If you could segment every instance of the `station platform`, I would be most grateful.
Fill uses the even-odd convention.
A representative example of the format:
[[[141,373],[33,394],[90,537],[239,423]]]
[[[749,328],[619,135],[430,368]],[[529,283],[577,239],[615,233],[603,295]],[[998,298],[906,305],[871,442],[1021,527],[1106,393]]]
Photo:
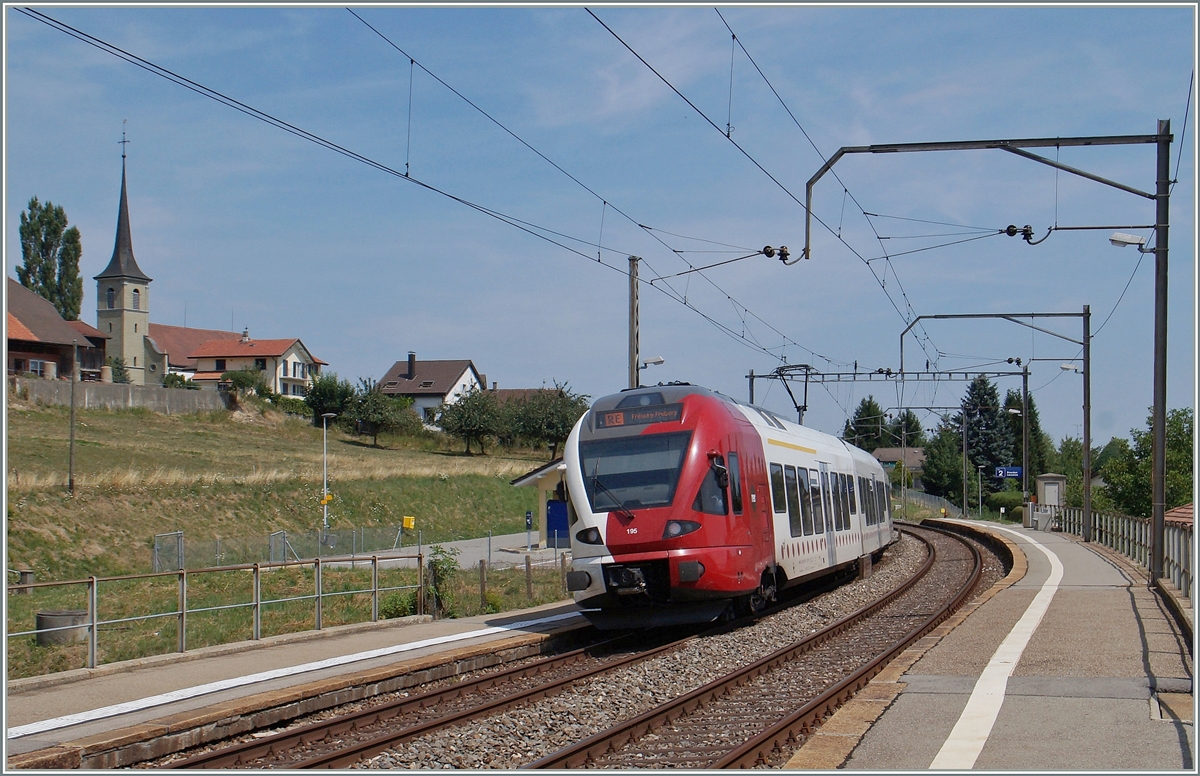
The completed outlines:
[[[1066,535],[972,521],[950,521],[989,531],[1011,545],[1014,571],[898,658],[818,730],[786,765],[789,769],[914,770],[1195,770],[1193,675],[1190,639],[1141,573],[1118,555]],[[331,628],[7,682],[5,708],[7,769],[112,768],[363,697],[546,651],[554,639],[569,641],[574,631],[588,627],[573,603],[557,603],[515,613],[436,621],[418,617]],[[463,565],[470,567],[486,549],[477,539]],[[508,543],[492,540],[493,554]]]
[[[1175,598],[1183,613],[1181,627],[1169,603],[1149,587],[1146,576],[1127,560],[1101,546],[1068,535],[969,520],[956,521],[989,531],[1011,545],[1014,557],[1013,572],[903,654],[822,725],[786,765],[790,769],[851,770],[1196,771],[1190,600]]]

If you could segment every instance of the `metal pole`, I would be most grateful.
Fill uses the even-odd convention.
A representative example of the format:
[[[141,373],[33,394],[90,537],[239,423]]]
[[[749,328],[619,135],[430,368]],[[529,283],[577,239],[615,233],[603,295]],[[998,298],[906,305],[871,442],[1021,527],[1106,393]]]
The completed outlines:
[[[73,340],[73,358],[71,374],[70,413],[68,485],[68,495],[74,496],[74,457],[76,414],[76,384],[79,375],[78,364],[78,351],[77,340]]]
[[[1022,475],[1023,506],[1025,510],[1029,509],[1028,471],[1029,467],[1029,419],[1028,396],[1028,363],[1023,368],[1022,378],[1023,382],[1022,389],[1022,458],[1023,462]],[[1028,523],[1027,518],[1022,521]]]
[[[1083,305],[1083,312],[1083,509],[1083,516],[1081,532],[1082,542],[1090,542],[1092,538],[1092,492],[1091,483],[1092,475],[1090,418],[1091,414],[1090,391],[1090,305]]]
[[[629,342],[628,346],[629,364],[629,388],[636,388],[640,385],[639,363],[639,315],[638,284],[638,263],[641,258],[634,256],[629,256]]]
[[[328,515],[327,498],[328,494],[327,477],[327,430],[328,418],[323,414],[323,495],[322,503],[323,513],[323,529],[320,544],[326,542],[326,535],[328,531]]]
[[[1171,141],[1169,120],[1158,120],[1155,246],[1155,290],[1152,445],[1152,463],[1153,469],[1150,576],[1152,582],[1160,578],[1163,574],[1166,454],[1167,322],[1168,280],[1168,247],[1170,180],[1169,155]]]
[[[963,459],[962,464],[962,513],[965,518],[969,516],[967,491],[968,487],[967,454],[968,450],[967,445],[967,428],[966,423],[967,415],[965,407],[962,411],[962,436],[963,442],[962,455]]]
[[[749,384],[749,404],[754,405],[754,381],[755,377],[754,370],[751,368],[748,376]]]
[[[799,412],[799,424],[803,426],[804,415],[807,409],[808,392],[809,384],[809,378],[811,369],[806,369],[805,373],[804,396],[802,405]]]

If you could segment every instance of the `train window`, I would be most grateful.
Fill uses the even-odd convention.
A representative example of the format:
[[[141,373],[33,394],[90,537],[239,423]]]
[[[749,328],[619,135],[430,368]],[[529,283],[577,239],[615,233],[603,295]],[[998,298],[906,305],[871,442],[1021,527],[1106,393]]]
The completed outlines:
[[[585,488],[594,512],[668,505],[672,503],[685,456],[690,442],[691,432],[642,435],[584,442],[580,444],[580,462]]]
[[[775,513],[781,513],[786,512],[784,471],[782,465],[773,463],[770,466],[772,493],[772,497]]]
[[[858,483],[861,499],[862,513],[864,517],[864,524],[869,526],[874,524],[874,516],[870,506],[869,494],[865,478],[858,477]]]
[[[839,483],[839,475],[835,472],[829,474],[832,502],[832,511],[829,515],[835,530],[839,531],[844,529],[841,516],[842,508],[841,489]]]
[[[730,498],[734,515],[740,515],[743,511],[743,502],[738,454],[730,452],[728,456],[729,463],[728,465],[730,489]]]
[[[827,471],[820,472],[822,501],[827,531],[831,532],[835,530],[835,514],[831,507],[830,477]]]
[[[785,466],[785,477],[787,502],[789,517],[790,532],[793,537],[802,535],[801,512],[797,494],[797,479],[795,466]]]
[[[841,514],[843,522],[843,529],[847,530],[851,527],[850,515],[848,482],[850,478],[844,474],[838,474],[841,485],[842,499],[842,507]]]
[[[878,483],[877,485],[879,493],[879,510],[881,521],[886,521],[887,517],[889,502],[888,494],[886,486],[882,483]]]
[[[803,534],[806,536],[813,534],[813,519],[811,491],[807,485],[809,482],[809,473],[807,469],[803,468],[798,468],[798,480],[801,484],[799,488],[803,519]]]
[[[850,511],[853,513],[859,513],[859,508],[856,501],[855,484],[853,475],[848,475],[847,478],[849,497]]]
[[[823,534],[825,530],[822,505],[822,495],[820,485],[820,479],[817,470],[812,470],[810,473],[810,495],[813,507],[814,523],[814,532],[817,534]]]
[[[692,507],[696,511],[716,515],[724,515],[728,513],[725,489],[721,487],[717,480],[716,470],[714,466],[709,466],[699,489]],[[714,464],[724,465],[723,459],[719,456],[712,460]]]

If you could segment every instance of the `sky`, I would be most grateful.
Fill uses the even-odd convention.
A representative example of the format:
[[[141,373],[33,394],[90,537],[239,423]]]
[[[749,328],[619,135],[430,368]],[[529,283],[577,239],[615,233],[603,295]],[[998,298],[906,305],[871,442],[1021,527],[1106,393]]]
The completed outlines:
[[[808,364],[824,374],[884,370],[930,371],[1015,371],[1006,359],[1022,358],[1043,427],[1055,440],[1082,434],[1082,378],[1059,365],[1081,361],[1082,316],[1027,321],[1060,337],[1001,319],[932,319],[936,315],[1091,312],[1093,444],[1145,427],[1152,399],[1154,257],[1108,243],[1114,230],[1153,239],[1153,201],[999,150],[846,155],[814,186],[811,258],[785,265],[756,251],[785,244],[796,260],[805,242],[805,184],[839,147],[886,143],[1156,134],[1159,119],[1172,121],[1168,399],[1170,408],[1195,406],[1196,276],[1195,8],[1191,5],[1071,6],[479,6],[112,7],[35,5],[56,21],[242,104],[239,111],[4,6],[4,261],[10,278],[21,261],[18,222],[31,196],[62,206],[82,234],[83,320],[96,324],[96,276],[112,255],[124,147],[134,253],[148,276],[151,323],[251,332],[253,338],[297,337],[342,378],[379,377],[411,350],[421,359],[467,359],[502,389],[565,384],[595,398],[628,386],[628,256],[640,256],[640,353],[665,359],[642,370],[643,383],[689,381],[746,400],[749,380],[785,364]],[[834,434],[868,394],[884,408],[957,406],[966,383],[892,380],[810,383],[806,424]],[[1039,155],[1145,192],[1155,189],[1154,145],[1032,148]],[[788,417],[796,413],[780,381],[755,380],[755,401]],[[1033,227],[1034,244],[1001,233],[1009,225]],[[292,133],[247,114],[249,110],[286,122]],[[921,410],[925,427],[937,425],[937,410]],[[997,378],[1001,396],[1021,379]]]

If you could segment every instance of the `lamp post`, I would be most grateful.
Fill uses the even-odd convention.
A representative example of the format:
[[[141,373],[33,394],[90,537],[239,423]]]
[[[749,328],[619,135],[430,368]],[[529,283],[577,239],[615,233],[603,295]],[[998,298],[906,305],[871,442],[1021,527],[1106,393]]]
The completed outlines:
[[[656,356],[641,361],[638,371],[638,387],[640,387],[641,380],[640,377],[640,372],[651,365],[662,365],[666,360],[661,356]]]
[[[323,425],[323,496],[322,500],[323,514],[323,529],[322,542],[324,542],[328,531],[328,504],[329,498],[327,478],[328,467],[327,444],[327,433],[328,421],[332,418],[336,417],[336,413],[322,413]]]
[[[70,401],[70,426],[68,480],[68,496],[74,496],[74,458],[76,411],[76,383],[79,377],[78,360],[78,347],[77,340],[73,338],[73,358],[70,378],[71,382]]]

